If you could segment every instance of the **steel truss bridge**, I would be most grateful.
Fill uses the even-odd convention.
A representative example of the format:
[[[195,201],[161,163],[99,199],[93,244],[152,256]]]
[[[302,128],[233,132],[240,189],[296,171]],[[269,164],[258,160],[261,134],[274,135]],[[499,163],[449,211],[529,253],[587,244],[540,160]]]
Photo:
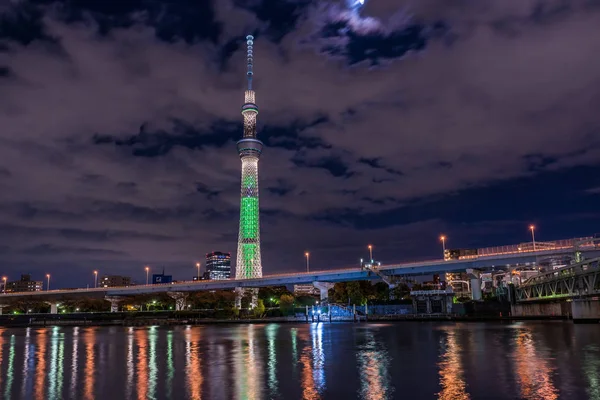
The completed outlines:
[[[74,298],[89,297],[99,298],[170,292],[187,292],[211,290],[232,290],[236,288],[254,288],[303,284],[330,283],[381,279],[392,286],[399,279],[413,276],[461,272],[472,270],[480,271],[494,269],[500,269],[520,264],[532,264],[548,258],[570,255],[576,256],[585,253],[586,257],[600,256],[600,248],[597,243],[600,239],[588,238],[554,241],[552,246],[546,245],[535,248],[519,245],[490,248],[475,257],[471,256],[456,260],[437,260],[385,265],[368,268],[358,267],[301,273],[278,274],[265,276],[260,278],[205,281],[189,281],[166,284],[142,285],[122,287],[58,290],[0,294],[0,305],[5,304],[12,300],[30,300],[51,301]]]
[[[527,280],[515,290],[516,298],[517,302],[525,302],[548,301],[573,298],[587,298],[600,295],[600,257],[587,260],[538,275]]]

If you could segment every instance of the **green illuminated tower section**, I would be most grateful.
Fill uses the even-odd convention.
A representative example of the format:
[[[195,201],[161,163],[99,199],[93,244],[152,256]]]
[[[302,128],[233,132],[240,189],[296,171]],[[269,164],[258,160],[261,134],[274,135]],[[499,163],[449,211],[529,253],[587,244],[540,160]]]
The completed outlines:
[[[258,164],[263,147],[262,142],[256,139],[256,118],[259,110],[255,102],[255,93],[252,89],[253,67],[253,36],[247,36],[247,72],[248,88],[245,92],[245,103],[242,108],[244,127],[243,137],[237,144],[238,151],[241,161],[241,193],[240,220],[236,269],[236,279],[248,279],[262,277],[262,269],[260,243],[259,198],[258,171]]]

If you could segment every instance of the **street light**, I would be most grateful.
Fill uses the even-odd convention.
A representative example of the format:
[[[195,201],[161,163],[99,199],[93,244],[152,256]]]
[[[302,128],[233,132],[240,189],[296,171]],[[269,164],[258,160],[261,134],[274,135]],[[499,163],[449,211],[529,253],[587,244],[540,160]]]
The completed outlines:
[[[368,247],[370,255],[370,259],[372,263],[373,260],[373,254],[372,252],[373,246],[369,244]]]
[[[46,274],[47,280],[47,291],[49,291],[50,285],[50,274]]]
[[[4,283],[4,287],[3,292],[6,293],[7,277],[3,277],[2,279]]]
[[[534,233],[535,227],[534,225],[530,225],[529,228],[531,231],[533,247],[533,251],[536,251],[535,235]]]
[[[445,249],[446,251],[445,243],[446,237],[447,236],[443,235],[439,237],[441,238],[440,239],[442,243],[443,251],[443,255],[445,259]]]
[[[309,256],[310,256],[309,252],[305,252],[306,261],[306,265],[307,273],[309,272]]]
[[[93,271],[94,275],[95,280],[94,278],[94,282],[95,281],[94,287],[97,288],[97,285],[98,271],[96,270]]]
[[[145,267],[146,275],[146,285],[149,285],[149,272],[150,268],[147,266]]]
[[[200,263],[198,262],[196,263],[197,271],[197,280],[200,280]]]

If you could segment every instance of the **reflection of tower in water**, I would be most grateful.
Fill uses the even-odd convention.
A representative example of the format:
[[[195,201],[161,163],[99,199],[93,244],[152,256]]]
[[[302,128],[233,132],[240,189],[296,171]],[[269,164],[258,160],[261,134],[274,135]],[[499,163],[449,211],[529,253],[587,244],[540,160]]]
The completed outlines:
[[[364,399],[375,400],[392,398],[393,388],[390,384],[389,368],[390,358],[387,351],[383,345],[377,342],[371,330],[365,330],[364,343],[360,344],[357,354],[357,358],[361,379],[360,397]]]

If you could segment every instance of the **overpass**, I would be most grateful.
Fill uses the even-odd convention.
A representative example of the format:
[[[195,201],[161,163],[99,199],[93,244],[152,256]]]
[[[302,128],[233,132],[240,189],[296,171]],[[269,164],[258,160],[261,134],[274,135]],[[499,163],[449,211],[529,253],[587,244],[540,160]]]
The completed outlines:
[[[186,292],[213,290],[233,290],[237,288],[257,288],[273,286],[284,286],[302,284],[312,284],[321,290],[321,297],[326,300],[328,287],[337,282],[382,279],[392,287],[398,278],[441,273],[467,271],[473,276],[471,281],[478,281],[479,272],[493,268],[503,268],[511,265],[535,263],[543,259],[584,252],[588,256],[600,256],[599,239],[582,238],[553,242],[554,246],[543,246],[528,248],[522,245],[507,246],[478,250],[478,256],[471,255],[454,260],[436,260],[373,266],[369,268],[358,267],[301,273],[276,274],[253,279],[240,279],[205,281],[189,281],[166,284],[143,285],[122,287],[58,290],[14,293],[5,293],[0,296],[0,308],[11,301],[28,299],[33,300],[46,301],[52,304],[64,300],[85,297],[105,298],[113,303],[122,297],[142,294],[163,293],[171,293],[175,299],[183,298],[182,294]]]

